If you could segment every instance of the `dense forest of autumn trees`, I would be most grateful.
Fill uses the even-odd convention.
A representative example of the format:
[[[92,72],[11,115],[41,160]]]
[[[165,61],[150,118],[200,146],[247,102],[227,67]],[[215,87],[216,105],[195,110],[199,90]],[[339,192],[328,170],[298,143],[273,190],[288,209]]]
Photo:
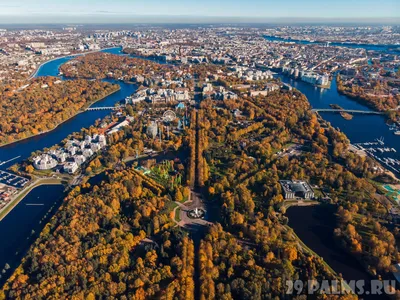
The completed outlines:
[[[209,233],[201,243],[199,251],[200,271],[200,299],[282,299],[286,288],[286,280],[329,279],[334,278],[325,268],[318,258],[305,255],[299,251],[295,242],[291,241],[282,241],[287,237],[282,237],[280,233],[273,228],[272,224],[267,224],[262,221],[263,217],[259,215],[256,222],[252,227],[254,234],[258,233],[264,239],[262,244],[255,238],[250,242],[237,239],[230,233],[224,231],[221,225],[216,225],[211,228]]]
[[[364,88],[358,85],[354,84],[345,84],[339,74],[337,77],[337,88],[339,92],[357,100],[368,106],[373,108],[379,111],[391,111],[389,116],[392,120],[396,120],[396,118],[400,117],[400,111],[395,111],[400,105],[400,95],[392,96],[394,95],[379,95],[379,92],[384,88],[385,83],[376,80],[372,83],[371,90],[377,93],[377,95],[373,94],[371,92],[366,92]],[[386,89],[388,88],[386,83]]]
[[[61,66],[60,71],[68,77],[77,78],[84,78],[88,79],[97,78],[97,79],[112,78],[116,79],[123,78],[130,80],[133,76],[138,75],[146,76],[151,74],[153,76],[160,74],[164,75],[172,70],[172,66],[158,64],[151,61],[126,56],[122,56],[99,52],[79,57]]]
[[[80,298],[87,298],[104,296],[141,299],[155,297],[188,299],[193,298],[193,282],[192,275],[194,271],[193,243],[190,239],[171,229],[171,218],[162,212],[169,200],[156,185],[131,169],[111,173],[100,186],[94,186],[89,193],[80,193],[79,186],[71,192],[58,212],[46,226],[38,239],[26,256],[22,264],[16,271],[4,288],[0,298],[30,297],[35,298],[64,298],[68,295]],[[145,239],[154,236],[156,241]],[[150,244],[150,248],[144,247],[145,243]]]
[[[72,81],[63,81],[56,84],[57,78],[48,77],[46,78],[39,78],[32,81],[28,87],[22,90],[15,90],[10,86],[4,86],[0,87],[0,113],[2,117],[0,121],[0,144],[7,143],[22,139],[43,132],[54,129],[57,125],[73,116],[96,101],[101,99],[113,92],[118,90],[119,86],[104,82],[80,80]]]
[[[194,299],[196,291],[198,299],[279,299],[285,296],[287,280],[334,279],[340,276],[331,272],[321,258],[303,248],[287,225],[280,179],[305,179],[331,196],[331,204],[336,205],[338,218],[335,235],[339,243],[355,256],[364,260],[371,274],[385,276],[400,258],[397,249],[399,234],[397,228],[392,234],[380,223],[391,204],[383,195],[379,195],[372,180],[377,176],[374,162],[348,151],[349,142],[345,135],[317,118],[304,95],[295,91],[277,91],[266,96],[249,97],[222,101],[203,100],[197,109],[192,109],[190,127],[167,139],[161,124],[162,140],[149,138],[145,133],[146,119],[109,136],[109,148],[88,166],[93,170],[105,167],[110,170],[101,184],[90,186],[85,179],[82,188],[78,187],[71,192],[0,293],[0,299],[13,298],[79,298],[93,299],[103,297],[125,299]],[[171,186],[155,176],[143,174],[123,164],[123,160],[143,151],[144,147],[168,151],[185,150],[188,154],[185,167],[178,159],[169,163],[165,177],[188,170],[186,176],[188,186],[195,186],[195,178],[209,205],[218,212],[219,219],[214,225],[204,229],[207,235],[199,241],[197,250],[193,240],[172,221],[170,211],[172,200],[182,201],[189,188],[185,185]],[[81,57],[65,67],[64,72],[69,76],[95,77],[104,78],[111,71],[118,76],[124,75],[125,65],[131,58],[105,60],[103,54]],[[296,155],[277,155],[281,150],[294,144],[301,147]],[[197,67],[202,76],[207,76],[207,65]],[[137,69],[147,72],[147,63],[140,62]],[[135,107],[127,106],[125,113],[135,115]],[[242,110],[242,116],[237,117],[232,113],[236,109]],[[341,299],[353,299],[352,295]]]
[[[348,151],[349,142],[345,135],[326,124],[322,125],[315,115],[310,112],[308,103],[303,96],[294,92],[272,94],[266,97],[247,98],[240,100],[215,103],[204,101],[201,105],[211,126],[207,132],[209,148],[205,153],[212,174],[207,184],[210,197],[222,204],[222,214],[226,231],[253,242],[254,238],[246,227],[254,222],[255,215],[260,213],[271,218],[271,211],[280,211],[283,203],[283,198],[279,179],[303,179],[319,186],[330,195],[332,202],[347,209],[352,208],[353,214],[349,227],[349,221],[343,222],[339,212],[337,236],[347,250],[365,262],[366,269],[374,275],[380,274],[384,276],[391,270],[390,266],[397,262],[399,258],[396,240],[399,236],[384,229],[368,230],[373,223],[379,224],[379,219],[386,216],[388,208],[392,205],[388,199],[378,193],[375,186],[367,179],[376,177],[376,165],[371,159],[359,156]],[[300,154],[292,156],[279,156],[275,153],[289,143],[301,144],[303,150]],[[237,123],[229,112],[234,109],[241,109],[246,115],[248,120],[253,118],[255,122]],[[213,109],[218,104],[219,110]]]
[[[192,189],[195,185],[196,171],[196,136],[197,118],[197,114],[195,110],[193,110],[191,114],[190,125],[190,129],[188,130],[189,140],[189,144],[190,156],[188,166],[188,179],[189,185]]]
[[[225,69],[224,67],[209,64],[187,65],[176,66],[159,64],[149,60],[125,56],[116,55],[108,53],[99,52],[75,58],[69,62],[61,66],[60,70],[65,76],[73,78],[98,79],[110,78],[119,80],[120,79],[128,81],[132,80],[136,75],[140,75],[144,77],[144,84],[152,87],[155,83],[159,83],[159,78],[170,79],[182,78],[184,75],[195,74],[199,80],[204,80],[212,74],[216,74]],[[194,80],[190,76],[184,79],[188,87],[194,88]]]
[[[196,176],[199,187],[203,187],[205,183],[208,179],[209,174],[207,162],[204,156],[204,152],[208,146],[208,140],[205,131],[209,129],[207,125],[209,123],[205,121],[203,109],[198,111],[197,128],[197,157],[196,159],[197,163]]]

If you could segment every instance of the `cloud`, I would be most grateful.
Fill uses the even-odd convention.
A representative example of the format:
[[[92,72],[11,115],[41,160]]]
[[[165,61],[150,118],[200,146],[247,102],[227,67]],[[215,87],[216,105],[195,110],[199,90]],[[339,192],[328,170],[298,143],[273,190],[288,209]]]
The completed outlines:
[[[103,14],[126,14],[126,12],[109,11],[107,11],[109,10],[100,10],[96,11],[96,13]]]

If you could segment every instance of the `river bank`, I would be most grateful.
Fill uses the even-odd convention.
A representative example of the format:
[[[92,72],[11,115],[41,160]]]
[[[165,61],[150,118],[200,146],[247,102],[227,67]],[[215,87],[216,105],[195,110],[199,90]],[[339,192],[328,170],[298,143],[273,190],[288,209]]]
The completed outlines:
[[[28,78],[28,80],[30,80],[38,76],[40,69],[45,65],[51,62],[56,61],[61,59],[78,57],[79,56],[84,56],[88,54],[100,52],[102,52],[115,49],[119,49],[119,47],[109,47],[111,48],[107,48],[96,50],[83,53],[79,53],[64,55],[65,56],[56,57],[52,59],[45,61],[38,66],[35,70]]]
[[[108,115],[110,111],[104,110],[96,110],[92,111],[82,111],[79,113],[66,120],[61,124],[50,131],[11,143],[0,146],[0,161],[6,162],[13,157],[19,157],[15,160],[12,163],[17,163],[22,161],[30,156],[32,152],[53,146],[53,145],[57,144],[69,135],[74,132],[80,131],[83,128],[89,127],[94,124],[96,120],[101,119]],[[134,84],[111,80],[103,80],[111,83],[119,85],[119,89],[107,96],[91,104],[91,107],[113,106],[118,102],[133,94],[137,90],[137,86]],[[62,60],[57,62],[50,62],[51,66],[46,66],[41,72],[44,70],[51,73],[58,69],[58,66],[66,61]],[[2,169],[6,169],[12,164],[10,163],[5,163],[0,168]],[[119,48],[115,50],[119,52]]]
[[[387,51],[391,49],[396,49],[400,47],[400,45],[373,44],[357,43],[344,42],[336,41],[320,41],[316,40],[314,41],[297,39],[293,39],[285,37],[263,35],[264,38],[270,41],[274,41],[292,43],[307,45],[311,44],[322,45],[329,43],[330,46],[348,47],[351,48],[362,49],[376,51]]]
[[[34,188],[45,185],[62,185],[63,183],[64,182],[60,179],[54,178],[47,178],[43,179],[39,179],[35,180],[28,186],[15,195],[13,200],[10,201],[0,212],[0,221],[1,221],[12,211],[14,207],[18,205],[20,201],[22,201]]]
[[[338,129],[348,137],[352,144],[374,142],[382,137],[385,143],[384,147],[396,149],[396,152],[392,152],[378,153],[381,158],[390,158],[400,160],[400,136],[394,135],[387,125],[387,117],[383,115],[354,114],[352,120],[345,120],[340,114],[320,111],[319,114],[323,120],[329,122],[334,128]],[[310,104],[313,109],[332,109],[331,104],[337,105],[346,110],[374,111],[373,109],[351,98],[341,94],[337,91],[336,78],[332,79],[332,86],[330,90],[317,88],[297,80],[292,79],[286,76],[280,74],[275,76],[281,80],[281,81],[290,85],[298,90],[306,96]]]
[[[60,206],[64,197],[64,185],[43,185],[33,188],[13,209],[0,223],[0,239],[2,242],[0,248],[0,269],[6,269],[5,272],[0,274],[0,287],[4,284],[8,278],[20,264],[22,259],[29,248],[40,234],[44,227]],[[5,268],[6,264],[9,268]]]
[[[78,115],[86,111],[87,108],[89,108],[96,103],[104,99],[117,92],[121,89],[120,85],[116,90],[112,91],[104,96],[96,100],[92,101],[89,105],[85,105],[78,111],[74,114],[72,115],[68,118],[57,124],[51,129],[41,132],[37,134],[32,134],[24,138],[16,140],[6,143],[2,143],[0,144],[0,148],[9,145],[20,142],[27,139],[33,138],[33,137],[48,133],[56,129],[64,123],[68,121]]]
[[[286,215],[289,219],[288,226],[293,229],[296,234],[301,240],[305,244],[313,251],[323,258],[326,263],[337,273],[342,275],[345,280],[358,280],[362,279],[368,281],[372,279],[372,276],[366,272],[363,266],[349,253],[342,248],[336,241],[333,233],[336,226],[336,206],[325,204],[311,206],[293,206],[287,209]]]

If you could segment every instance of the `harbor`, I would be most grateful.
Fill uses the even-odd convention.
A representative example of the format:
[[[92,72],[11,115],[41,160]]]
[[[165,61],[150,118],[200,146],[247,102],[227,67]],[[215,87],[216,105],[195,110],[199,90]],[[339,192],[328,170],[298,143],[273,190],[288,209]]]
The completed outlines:
[[[55,212],[64,195],[64,188],[60,186],[52,186],[44,185],[30,191],[25,197],[0,223],[3,238],[12,241],[6,245],[0,246],[0,269],[7,263],[11,266],[10,272],[3,276],[3,281],[19,263],[24,253],[35,239],[31,232],[33,228],[38,232],[43,228],[44,224]],[[398,171],[400,166],[396,165],[400,158],[399,138],[387,126],[384,116],[373,114],[358,114],[350,121],[346,121],[338,114],[320,111],[323,118],[346,134],[354,145],[365,148],[374,148],[377,152],[369,151],[383,160],[384,158],[396,160],[393,165],[388,159],[388,166],[381,164],[389,169],[394,168]],[[0,148],[0,159],[3,163],[0,167],[4,173],[2,177],[7,176],[6,168],[29,157],[32,152],[57,144],[70,134],[83,128],[93,125],[95,121],[104,117],[111,112],[106,109],[99,110],[89,110],[72,118],[50,132],[8,145]],[[304,94],[308,99],[312,108],[317,109],[323,108],[330,109],[329,104],[335,103],[346,109],[365,111],[370,111],[369,108],[343,95],[338,94],[335,78],[332,82],[331,90],[322,89],[301,81],[297,81],[282,75],[276,75],[285,83],[289,84]],[[96,103],[93,107],[114,107],[115,103],[122,101],[136,91],[137,86],[119,81],[113,81],[120,85],[121,89],[117,92]],[[42,66],[38,72],[38,76],[58,75],[60,65],[69,60],[64,58],[59,60],[52,61]],[[106,51],[117,55],[121,55],[121,47]],[[374,139],[383,136],[385,141],[383,145]],[[24,217],[24,225],[20,226],[17,221]],[[366,143],[374,143],[374,145],[362,145]],[[13,155],[16,159],[9,160]],[[6,182],[12,177],[6,177]],[[18,243],[19,239],[24,243]],[[357,275],[355,278],[362,278]]]
[[[11,186],[15,188],[23,188],[29,181],[29,179],[10,173],[6,171],[0,170],[0,184],[5,184],[3,185]]]
[[[394,172],[396,175],[400,175],[400,160],[389,156],[390,154],[397,153],[396,149],[392,147],[386,147],[383,136],[382,137],[372,142],[354,143],[353,146],[356,150],[360,150],[366,153],[370,157],[374,159],[387,169]]]
[[[396,163],[400,161],[400,136],[396,134],[399,126],[393,125],[388,126],[386,117],[366,106],[344,95],[340,95],[337,90],[336,79],[333,79],[331,89],[322,89],[314,87],[304,82],[295,80],[287,76],[281,75],[277,75],[283,82],[289,84],[303,93],[307,98],[313,110],[318,112],[321,117],[348,137],[352,145],[356,146],[358,150],[367,149],[369,153],[365,152],[368,156],[373,158],[385,168],[392,172],[400,179],[400,166]],[[344,119],[339,113],[332,113],[331,103],[341,106],[345,111],[363,112],[352,114],[353,118],[349,121]]]

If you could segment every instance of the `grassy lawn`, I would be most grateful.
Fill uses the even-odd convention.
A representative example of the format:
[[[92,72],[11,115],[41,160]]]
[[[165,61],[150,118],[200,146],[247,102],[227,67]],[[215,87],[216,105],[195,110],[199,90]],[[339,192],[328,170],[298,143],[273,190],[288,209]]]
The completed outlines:
[[[182,208],[178,207],[175,212],[175,218],[176,222],[180,222],[181,220],[180,215],[181,209]]]
[[[321,258],[322,261],[325,267],[333,274],[337,276],[337,273],[324,261],[322,257],[321,257],[306,245],[296,234],[292,228],[286,225],[284,226],[287,230],[287,231],[291,233],[293,237],[297,240],[300,246],[303,250],[304,251],[313,256]]]
[[[173,212],[173,209],[179,205],[172,201],[168,201],[166,202],[164,207],[160,213],[161,214],[169,214],[172,210]]]
[[[0,213],[0,221],[21,201],[27,194],[35,188],[42,185],[59,185],[64,183],[65,181],[55,178],[51,178],[47,179],[40,179],[36,181],[36,182],[22,190],[17,195]]]
[[[372,235],[371,234],[373,230],[372,225],[370,224],[366,225],[359,225],[357,229],[357,231],[363,238],[367,238]],[[354,214],[353,219],[359,224],[361,224],[361,218],[364,216],[360,214]]]

